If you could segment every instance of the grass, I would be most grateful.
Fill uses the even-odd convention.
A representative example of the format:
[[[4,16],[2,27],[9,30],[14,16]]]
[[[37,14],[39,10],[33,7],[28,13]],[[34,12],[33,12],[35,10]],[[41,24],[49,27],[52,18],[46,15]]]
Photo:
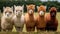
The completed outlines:
[[[56,33],[57,34],[57,32],[60,32],[60,12],[57,12],[57,19],[58,19],[58,29],[57,29],[57,32],[51,32],[51,33],[50,32],[46,32],[46,31],[44,33],[43,32],[40,32],[38,33],[39,34],[39,33],[47,34],[50,33],[50,34],[52,33],[53,34]],[[24,34],[28,34],[28,32],[26,31],[25,24],[24,24],[23,32],[27,32],[27,33]],[[15,27],[13,26],[14,27],[13,29],[12,32],[16,32],[16,30]],[[32,34],[38,34],[36,33],[37,30],[35,29],[35,33]],[[34,13],[37,16],[37,13]],[[17,33],[14,33],[17,34]],[[46,13],[47,14],[47,13]],[[2,33],[2,32],[1,33]],[[4,33],[3,33],[4,34]],[[20,34],[20,33],[19,33]],[[30,34],[31,34],[31,33]],[[58,34],[59,34],[59,33]]]

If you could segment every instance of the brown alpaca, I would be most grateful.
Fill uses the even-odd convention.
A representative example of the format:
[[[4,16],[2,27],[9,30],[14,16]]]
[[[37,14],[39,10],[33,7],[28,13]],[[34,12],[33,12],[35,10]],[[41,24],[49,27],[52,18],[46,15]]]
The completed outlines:
[[[42,6],[37,7],[38,11],[38,16],[36,18],[36,25],[37,31],[41,31],[39,30],[44,31],[46,26],[45,18],[45,14],[46,10],[45,6],[41,5]]]
[[[56,17],[57,9],[55,7],[51,7],[50,12],[50,13],[46,15],[46,21],[47,25],[46,26],[46,30],[51,31],[56,31],[58,26],[58,21]]]
[[[27,5],[27,12],[25,16],[25,19],[26,29],[29,33],[29,31],[34,31],[35,29],[35,18],[34,13],[35,5],[34,5],[30,4],[32,5]]]

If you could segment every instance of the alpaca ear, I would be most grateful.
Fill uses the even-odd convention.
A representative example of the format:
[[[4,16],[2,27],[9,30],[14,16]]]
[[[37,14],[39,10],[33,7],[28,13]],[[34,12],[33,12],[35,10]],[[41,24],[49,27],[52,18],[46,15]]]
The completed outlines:
[[[13,6],[12,5],[11,10],[13,10]]]
[[[17,5],[14,5],[14,9],[16,6]]]
[[[37,10],[39,7],[40,6],[37,6]]]
[[[47,9],[47,6],[45,6],[45,9]]]
[[[3,10],[5,10],[5,7],[3,7]]]
[[[11,8],[13,9],[13,5]]]
[[[21,6],[24,8],[24,5]]]
[[[35,5],[33,5],[34,7],[35,10]]]
[[[17,5],[14,5],[14,9],[12,10],[15,10],[16,6]]]
[[[28,7],[28,5],[25,6]]]

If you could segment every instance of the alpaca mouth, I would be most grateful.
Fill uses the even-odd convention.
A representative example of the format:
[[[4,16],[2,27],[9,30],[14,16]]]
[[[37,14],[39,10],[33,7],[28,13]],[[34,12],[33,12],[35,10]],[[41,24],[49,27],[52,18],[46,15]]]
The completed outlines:
[[[8,18],[11,16],[8,14],[4,15]]]
[[[51,15],[51,17],[57,17],[55,15]]]
[[[51,17],[56,17],[56,15],[53,11],[53,13],[51,13]]]
[[[33,10],[29,10],[29,14],[33,14]]]
[[[6,16],[9,17],[9,15]]]

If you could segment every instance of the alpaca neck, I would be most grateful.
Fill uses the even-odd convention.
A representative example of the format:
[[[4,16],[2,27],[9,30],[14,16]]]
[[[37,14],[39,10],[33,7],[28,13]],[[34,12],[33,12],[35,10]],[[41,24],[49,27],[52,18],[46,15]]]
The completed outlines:
[[[15,17],[20,18],[21,18],[21,15]]]
[[[54,22],[56,18],[57,17],[53,17],[54,18],[50,18],[52,19],[50,20]]]
[[[8,22],[10,22],[12,18],[8,18],[10,19],[4,19]]]
[[[52,20],[55,20],[57,18],[55,17],[51,17]]]
[[[33,15],[29,15],[29,17],[32,21],[34,19],[34,15],[32,14]]]
[[[39,16],[39,20],[43,20],[42,21],[44,20],[44,16]]]
[[[44,19],[44,16],[40,16],[40,15],[38,16],[42,19]]]

